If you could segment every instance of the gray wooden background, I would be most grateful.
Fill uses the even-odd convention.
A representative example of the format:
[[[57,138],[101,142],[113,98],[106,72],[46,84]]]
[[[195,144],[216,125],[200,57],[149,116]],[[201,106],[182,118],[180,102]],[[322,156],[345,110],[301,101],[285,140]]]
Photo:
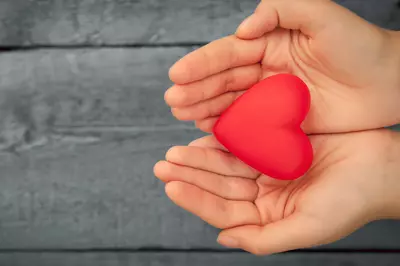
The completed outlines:
[[[195,138],[203,135],[190,124],[176,121],[163,101],[163,93],[170,85],[167,74],[168,68],[178,59],[195,48],[217,38],[232,33],[243,18],[250,14],[258,3],[253,0],[0,0],[0,248],[0,266],[73,265],[158,265],[256,265],[306,266],[329,265],[399,265],[400,256],[393,251],[400,250],[400,221],[383,221],[371,224],[342,241],[318,249],[301,251],[269,257],[257,258],[242,252],[226,250],[215,243],[218,231],[173,205],[164,194],[163,184],[154,178],[152,171],[153,164],[164,157],[166,151],[171,145],[185,144]],[[397,0],[348,0],[339,2],[372,22],[387,28],[400,29],[400,8]]]

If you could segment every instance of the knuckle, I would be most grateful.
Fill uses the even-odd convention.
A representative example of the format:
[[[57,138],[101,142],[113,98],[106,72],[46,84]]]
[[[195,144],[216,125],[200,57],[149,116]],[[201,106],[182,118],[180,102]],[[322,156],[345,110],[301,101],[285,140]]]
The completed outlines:
[[[228,92],[234,90],[235,86],[236,80],[235,74],[233,70],[229,70],[231,71],[227,71],[225,76],[223,78],[224,80],[222,86],[223,86],[223,90],[224,92]]]
[[[218,98],[217,99],[213,99],[207,102],[206,105],[207,107],[205,108],[206,112],[206,116],[203,118],[212,117],[213,117],[219,114],[218,108],[219,110],[220,102]]]
[[[228,198],[235,198],[237,192],[241,190],[241,183],[240,183],[238,178],[233,177],[231,178],[226,178],[226,181],[224,187],[224,191]]]

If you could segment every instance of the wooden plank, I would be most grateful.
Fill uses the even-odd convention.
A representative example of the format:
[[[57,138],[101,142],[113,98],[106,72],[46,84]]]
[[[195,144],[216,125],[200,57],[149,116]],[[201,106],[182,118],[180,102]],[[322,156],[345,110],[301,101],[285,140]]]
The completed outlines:
[[[342,266],[346,265],[357,266],[397,266],[400,259],[400,254],[358,254],[356,253],[346,254],[283,254],[264,257],[258,257],[243,253],[234,253],[230,254],[220,253],[155,253],[93,253],[83,254],[79,253],[55,254],[42,253],[36,254],[12,253],[14,254],[0,254],[0,265],[25,266],[37,265],[44,266],[65,266],[69,265],[80,266],[111,266],[124,265],[147,266],[184,266],[188,265],[197,266],[215,265],[224,266],[240,266],[244,265],[261,266],[270,266],[274,265],[285,266],[318,266],[322,265],[333,266]]]
[[[0,5],[0,46],[63,45],[109,45],[171,43],[192,43],[207,42],[232,33],[241,21],[253,11],[257,4],[258,0],[205,0],[201,1],[173,0],[129,0],[111,1],[103,0],[99,1],[87,0],[53,0],[31,1],[1,0]],[[373,23],[384,27],[396,29],[400,29],[399,9],[396,9],[397,0],[337,0],[337,2],[347,7]]]
[[[195,48],[131,48],[99,49],[49,49],[7,53],[0,54],[0,130],[0,144],[7,146],[17,145],[28,135],[33,138],[57,131],[68,132],[70,128],[74,128],[74,134],[79,131],[83,134],[92,127],[104,127],[111,126],[136,128],[134,130],[153,129],[166,129],[184,125],[191,126],[191,123],[180,123],[172,116],[168,107],[164,102],[163,95],[165,91],[171,84],[168,78],[168,69],[175,61]]]
[[[3,153],[0,158],[1,185],[0,190],[0,248],[63,248],[173,246],[189,247],[198,243],[206,244],[213,242],[216,231],[173,205],[164,195],[163,184],[152,175],[152,167],[156,161],[162,159],[167,149],[173,144],[186,144],[194,138],[203,135],[197,131],[191,130],[170,130],[172,131],[130,133],[113,131],[99,140],[97,136],[63,137],[41,147],[29,148],[17,155]]]
[[[168,107],[164,102],[163,95],[170,83],[168,76],[168,68],[180,57],[189,52],[191,48],[122,49],[39,50],[0,54],[0,123],[3,127],[12,128],[14,121],[20,131],[40,134],[56,127],[107,126],[162,127],[173,127],[179,123],[173,118]],[[10,137],[15,140],[15,133]]]

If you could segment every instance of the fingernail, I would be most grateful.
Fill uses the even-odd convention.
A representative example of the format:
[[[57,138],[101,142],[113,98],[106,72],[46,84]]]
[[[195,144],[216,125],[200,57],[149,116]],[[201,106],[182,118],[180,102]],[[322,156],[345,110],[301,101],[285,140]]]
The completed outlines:
[[[219,238],[218,236],[217,242],[221,245],[232,248],[236,248],[239,247],[239,241],[234,238],[227,236],[220,236]]]
[[[164,94],[164,98],[165,102],[168,102],[169,98],[168,100],[169,97],[170,91],[170,89],[167,89]]]

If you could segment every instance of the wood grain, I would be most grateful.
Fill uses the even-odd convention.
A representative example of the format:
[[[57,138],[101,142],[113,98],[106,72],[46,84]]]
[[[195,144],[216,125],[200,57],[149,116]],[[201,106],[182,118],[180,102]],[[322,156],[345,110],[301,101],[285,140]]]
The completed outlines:
[[[116,45],[139,44],[194,43],[207,42],[233,33],[240,22],[247,16],[252,13],[258,2],[257,0],[208,0],[198,1],[176,0],[121,0],[117,1],[99,0],[49,0],[31,1],[1,0],[0,5],[0,46],[72,45]],[[386,28],[400,29],[400,9],[396,8],[397,0],[337,0],[337,2],[350,9],[371,22]]]
[[[172,128],[178,125],[189,125],[185,123],[177,123],[164,101],[164,92],[171,85],[168,76],[168,70],[171,65],[182,56],[192,50],[192,48],[183,48],[125,49],[90,49],[38,50],[0,54],[0,144],[6,147],[18,145],[27,138],[36,138],[55,130],[66,132],[73,126],[75,133],[85,134],[89,127],[117,126],[122,127],[128,126],[131,130],[156,129],[165,129]]]
[[[258,257],[243,253],[233,253],[229,254],[219,253],[133,253],[113,253],[65,254],[24,254],[17,253],[13,254],[0,254],[0,265],[27,266],[35,265],[46,266],[51,266],[55,265],[62,266],[72,265],[77,266],[109,266],[124,265],[147,266],[172,266],[170,265],[183,266],[189,265],[196,266],[214,265],[225,266],[241,266],[245,265],[260,266],[318,266],[322,265],[333,266],[377,266],[397,266],[400,259],[400,254],[359,254],[355,253],[351,254],[285,254],[266,257]]]
[[[15,248],[76,248],[109,247],[175,246],[186,247],[214,243],[215,230],[173,205],[164,194],[163,184],[154,177],[152,171],[153,165],[159,160],[164,158],[164,154],[171,145],[186,144],[202,134],[197,131],[188,129],[179,130],[134,133],[114,131],[100,138],[96,136],[55,138],[44,146],[36,146],[16,154],[2,154],[0,158],[1,186],[0,191],[0,249]]]

